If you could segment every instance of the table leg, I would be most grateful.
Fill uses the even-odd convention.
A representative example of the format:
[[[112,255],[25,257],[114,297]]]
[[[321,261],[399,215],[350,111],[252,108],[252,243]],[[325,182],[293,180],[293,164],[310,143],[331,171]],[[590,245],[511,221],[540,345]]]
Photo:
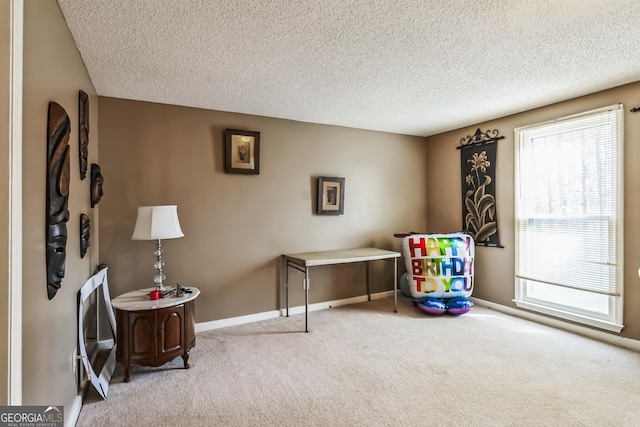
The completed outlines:
[[[129,382],[130,378],[130,370],[131,366],[129,362],[125,362],[127,363],[124,363],[124,382]]]
[[[309,288],[309,280],[308,267],[305,267],[305,283],[304,281],[305,287],[305,332],[308,332],[308,304],[309,296],[308,298]]]
[[[397,271],[398,267],[397,262],[398,258],[394,258],[394,312],[397,313],[397,301],[398,297],[397,286],[398,281],[397,278]]]
[[[370,267],[370,261],[367,261],[366,264],[366,281],[367,289],[368,301],[371,301],[370,282],[370,275],[369,271]]]
[[[188,361],[190,353],[190,349],[185,349],[185,350],[182,356],[183,360],[183,364],[185,369],[189,369],[190,367]]]
[[[285,259],[284,258],[285,276],[285,293],[286,313],[286,317],[289,317],[289,297],[288,278],[289,262]]]

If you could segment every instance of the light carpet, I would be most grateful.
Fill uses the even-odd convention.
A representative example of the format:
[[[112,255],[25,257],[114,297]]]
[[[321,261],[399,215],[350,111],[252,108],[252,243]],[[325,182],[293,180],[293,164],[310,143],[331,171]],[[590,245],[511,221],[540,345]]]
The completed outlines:
[[[388,298],[309,313],[309,333],[304,333],[304,314],[198,333],[196,347],[191,350],[190,369],[182,369],[181,357],[159,368],[133,367],[130,383],[123,383],[123,368],[118,364],[106,401],[88,395],[76,426],[552,426],[640,426],[640,354],[478,306],[465,315],[433,317],[418,311],[407,298],[400,297],[398,313],[393,313],[393,300]]]

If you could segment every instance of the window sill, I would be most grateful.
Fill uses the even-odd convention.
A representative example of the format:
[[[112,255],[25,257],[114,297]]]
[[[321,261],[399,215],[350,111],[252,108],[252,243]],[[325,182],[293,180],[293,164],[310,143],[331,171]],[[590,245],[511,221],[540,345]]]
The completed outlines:
[[[590,326],[619,334],[624,327],[623,325],[599,319],[592,318],[561,310],[547,307],[526,301],[514,299],[513,302],[520,308],[555,317],[585,325]]]

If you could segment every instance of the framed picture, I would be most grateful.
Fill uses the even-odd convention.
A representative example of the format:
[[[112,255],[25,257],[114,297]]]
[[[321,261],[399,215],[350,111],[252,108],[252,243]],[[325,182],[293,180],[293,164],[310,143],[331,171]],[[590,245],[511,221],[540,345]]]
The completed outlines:
[[[318,177],[317,211],[318,215],[342,215],[344,212],[344,204],[345,178],[335,177]]]
[[[259,174],[260,158],[260,133],[256,132],[232,129],[225,129],[225,136],[224,169],[226,173],[243,174]]]

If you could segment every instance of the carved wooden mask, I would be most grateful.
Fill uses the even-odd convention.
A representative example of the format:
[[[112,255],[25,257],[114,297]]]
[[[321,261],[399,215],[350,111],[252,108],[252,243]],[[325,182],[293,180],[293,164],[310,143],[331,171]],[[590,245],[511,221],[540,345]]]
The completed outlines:
[[[70,127],[70,121],[65,109],[55,102],[50,102],[48,114],[47,151],[47,232],[46,239],[47,289],[48,299],[52,299],[60,288],[62,280],[65,274],[66,259],[67,223],[69,218],[68,205],[70,173],[70,154],[69,149]]]
[[[100,166],[96,164],[91,164],[91,181],[90,185],[91,205],[92,208],[99,203],[103,195],[103,187],[104,179],[102,175],[100,170]]]
[[[81,181],[86,178],[88,166],[88,155],[89,133],[89,101],[88,96],[84,91],[79,91],[79,166]]]
[[[83,259],[88,249],[90,246],[90,218],[85,214],[80,214],[80,255]]]

